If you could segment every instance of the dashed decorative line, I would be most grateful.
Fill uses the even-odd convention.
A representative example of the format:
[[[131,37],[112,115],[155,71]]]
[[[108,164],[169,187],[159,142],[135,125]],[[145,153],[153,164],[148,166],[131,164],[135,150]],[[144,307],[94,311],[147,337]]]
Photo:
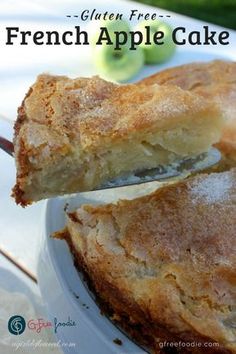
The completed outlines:
[[[79,18],[79,15],[66,15],[67,18]],[[156,17],[164,18],[162,17],[166,17],[170,18],[172,16],[170,15],[159,15]]]

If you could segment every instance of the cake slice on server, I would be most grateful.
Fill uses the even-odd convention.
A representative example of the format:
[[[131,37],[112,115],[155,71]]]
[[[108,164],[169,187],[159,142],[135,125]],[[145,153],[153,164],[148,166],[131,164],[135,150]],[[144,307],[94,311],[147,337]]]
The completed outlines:
[[[109,180],[139,171],[173,163],[189,157],[193,157],[208,151],[212,145],[219,140],[223,123],[222,113],[215,103],[193,93],[185,91],[176,86],[142,85],[138,84],[120,85],[104,81],[98,77],[71,79],[61,76],[41,75],[30,89],[19,109],[15,129],[14,147],[17,170],[16,184],[12,192],[16,202],[24,206],[38,200],[54,196],[83,191],[93,190]]]
[[[109,315],[139,343],[144,345],[153,353],[166,353],[170,343],[177,342],[177,353],[214,354],[236,353],[236,330],[235,326],[236,282],[236,169],[227,172],[211,174],[202,174],[171,185],[158,189],[153,193],[137,199],[120,201],[115,204],[97,205],[83,205],[74,212],[68,212],[66,228],[54,236],[67,240],[74,257],[75,265],[86,274],[90,284],[95,292],[102,307]]]

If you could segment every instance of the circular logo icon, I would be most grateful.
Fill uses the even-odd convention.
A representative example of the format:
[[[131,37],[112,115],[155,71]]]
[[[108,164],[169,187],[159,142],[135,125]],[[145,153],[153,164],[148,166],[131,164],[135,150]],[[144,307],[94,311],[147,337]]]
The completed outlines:
[[[25,329],[26,325],[25,319],[21,316],[19,315],[15,315],[11,317],[8,322],[8,329],[11,334],[15,335],[19,335],[23,333]]]

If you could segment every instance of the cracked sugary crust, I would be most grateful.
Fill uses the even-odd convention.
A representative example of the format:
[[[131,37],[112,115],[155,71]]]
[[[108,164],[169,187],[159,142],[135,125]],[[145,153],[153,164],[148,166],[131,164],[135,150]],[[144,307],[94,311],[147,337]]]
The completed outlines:
[[[196,346],[189,351],[185,348],[180,349],[180,353],[236,353],[236,331],[234,326],[236,295],[235,288],[236,282],[236,169],[227,172],[207,175],[200,175],[158,190],[152,194],[130,201],[120,201],[116,204],[98,206],[84,205],[74,212],[68,214],[67,229],[55,236],[67,239],[78,266],[86,273],[102,304],[106,306],[110,315],[140,342],[145,344],[156,353],[162,352],[158,342],[174,342],[179,341],[209,343],[217,342],[219,347],[206,347],[202,343],[202,349]]]
[[[184,91],[174,86],[162,87],[156,84],[148,86],[142,85],[117,85],[103,80],[98,77],[77,79],[73,80],[65,77],[59,77],[47,75],[40,75],[18,110],[19,114],[15,127],[15,142],[23,125],[29,123],[38,123],[55,130],[62,135],[80,139],[83,146],[94,148],[98,145],[106,143],[105,137],[112,139],[118,139],[125,135],[148,128],[152,129],[154,125],[161,127],[171,127],[188,115],[193,119],[198,119],[198,115],[207,112],[211,115],[218,114],[217,107],[193,94]]]
[[[153,75],[141,81],[142,84],[151,85],[155,83],[162,85],[176,85],[185,90],[188,90],[196,93],[204,97],[210,98],[219,104],[226,117],[226,121],[221,140],[216,146],[223,152],[227,165],[236,166],[236,62],[229,62],[216,60],[208,63],[192,63],[168,69]]]
[[[12,193],[17,202],[24,206],[34,200],[33,189],[31,198],[24,195],[26,185],[30,187],[32,172],[49,169],[53,162],[55,166],[60,163],[66,155],[70,155],[71,151],[80,148],[96,154],[98,148],[107,149],[108,143],[111,147],[116,141],[127,138],[131,139],[136,135],[163,129],[167,130],[191,119],[193,124],[202,116],[210,117],[218,125],[221,115],[218,107],[207,100],[174,86],[168,86],[162,87],[156,84],[147,86],[139,84],[119,85],[103,80],[99,77],[71,79],[63,76],[53,76],[44,74],[38,77],[36,83],[31,87],[18,111],[18,118],[15,125],[14,147],[17,170],[17,181]]]

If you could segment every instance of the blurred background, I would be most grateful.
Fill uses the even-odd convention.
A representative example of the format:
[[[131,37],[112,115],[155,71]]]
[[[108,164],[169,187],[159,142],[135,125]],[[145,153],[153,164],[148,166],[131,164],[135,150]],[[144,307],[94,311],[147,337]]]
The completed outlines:
[[[27,46],[20,45],[18,40],[16,45],[4,46],[7,26],[19,26],[21,30],[44,31],[57,30],[60,34],[69,28],[80,23],[78,18],[66,18],[66,14],[74,15],[80,13],[81,9],[89,9],[90,13],[94,8],[101,12],[107,11],[117,13],[123,13],[126,17],[131,9],[137,9],[144,13],[152,11],[164,16],[170,11],[177,13],[169,18],[165,18],[165,22],[173,27],[182,26],[186,27],[187,31],[202,31],[203,24],[201,20],[211,24],[211,30],[219,30],[213,26],[216,24],[228,28],[231,40],[229,45],[225,46],[214,45],[206,46],[202,45],[198,46],[186,45],[177,47],[174,55],[159,63],[146,64],[134,75],[122,68],[121,72],[127,74],[126,81],[133,82],[166,68],[183,64],[194,61],[206,61],[218,59],[236,60],[236,0],[135,0],[118,0],[112,1],[100,0],[0,0],[1,5],[0,18],[0,45],[1,49],[0,62],[0,83],[1,91],[0,114],[4,115],[14,121],[16,114],[16,110],[29,87],[40,72],[49,72],[56,75],[66,75],[70,77],[100,75],[102,70],[97,68],[98,56],[93,54],[91,46],[78,46],[74,45],[68,46],[34,46],[31,41]],[[95,29],[88,21],[81,23],[82,28],[90,30],[91,33],[95,33]],[[135,28],[139,21],[134,20],[130,24],[131,28]],[[106,60],[104,53],[105,65],[113,60]],[[107,70],[108,65],[102,66]],[[129,65],[133,69],[135,65]],[[116,77],[112,79],[119,81]]]
[[[135,0],[138,2],[150,5],[155,6],[175,12],[192,17],[198,19],[216,24],[227,28],[236,29],[236,0]]]

